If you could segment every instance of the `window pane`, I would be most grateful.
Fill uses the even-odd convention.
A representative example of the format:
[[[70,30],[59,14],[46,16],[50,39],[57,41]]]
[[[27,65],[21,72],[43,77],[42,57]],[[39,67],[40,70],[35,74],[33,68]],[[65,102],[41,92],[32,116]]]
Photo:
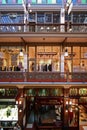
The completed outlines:
[[[48,4],[52,4],[52,0],[48,0],[47,2]]]
[[[45,17],[45,22],[48,23],[52,22],[52,14],[46,14]]]
[[[34,58],[35,58],[35,47],[29,47],[29,59]]]
[[[18,0],[18,4],[22,4],[22,0]]]
[[[48,2],[46,0],[42,0],[42,4],[46,4]]]
[[[73,54],[75,54],[73,57],[73,71],[75,72],[78,71],[76,72],[80,71],[80,47],[73,47]]]
[[[36,4],[36,0],[32,0],[32,4]]]
[[[40,23],[44,23],[44,13],[40,13],[40,15],[38,12],[37,17],[37,22]]]
[[[59,23],[60,21],[60,14],[54,13],[53,16],[53,23]]]
[[[8,4],[12,4],[12,0],[8,0]]]
[[[46,71],[50,72],[48,71],[60,71],[60,47],[54,46],[56,47],[50,46],[42,46],[44,47],[39,46],[38,48],[37,46],[37,68],[36,66],[37,70],[38,71],[42,71],[42,72]]]
[[[52,0],[52,4],[56,4],[56,0]]]
[[[81,0],[83,1],[80,3],[85,4],[87,3],[86,0]]]
[[[6,0],[2,0],[2,4],[6,4]]]
[[[41,0],[37,0],[37,4],[41,4],[43,2]]]
[[[59,4],[62,4],[62,0],[57,0],[58,5]]]
[[[72,58],[76,59],[79,59],[80,57],[80,47],[73,47],[73,53],[75,53],[75,56]]]

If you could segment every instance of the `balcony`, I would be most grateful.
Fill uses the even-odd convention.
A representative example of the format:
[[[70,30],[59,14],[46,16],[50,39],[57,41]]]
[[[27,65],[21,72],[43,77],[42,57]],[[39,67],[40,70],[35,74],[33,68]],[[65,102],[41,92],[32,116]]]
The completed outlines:
[[[87,43],[87,24],[71,24],[73,23],[67,24],[69,23],[61,24],[38,24],[34,23],[30,24],[32,23],[26,24],[28,25],[22,24],[16,24],[11,23],[7,24],[0,24],[0,43],[1,45],[5,43],[10,43],[8,44],[13,43],[11,44],[16,43],[22,44],[27,43],[59,43],[60,44],[65,43]],[[26,27],[26,32],[24,32],[24,29],[26,25]]]
[[[43,84],[44,83],[53,83],[62,84],[66,83],[64,84],[69,83],[71,84],[76,83],[86,83],[87,81],[87,72],[80,72],[68,73],[52,72],[10,72],[6,71],[8,72],[3,71],[3,73],[1,70],[0,75],[0,84],[5,83],[24,83],[24,84],[28,83],[32,84],[30,83],[39,83],[39,82]]]
[[[67,22],[64,24],[59,24],[61,23],[57,24],[41,24],[37,23],[37,25],[35,22],[31,22],[26,25],[26,24],[22,23],[21,24],[17,23],[9,23],[11,22],[6,23],[5,21],[6,21],[4,17],[3,22],[5,24],[0,24],[0,33],[12,33],[16,32],[16,33],[20,32],[24,33],[24,31],[25,25],[27,29],[26,32],[30,33],[34,32],[35,33],[62,33],[60,32],[65,33],[63,32],[67,33],[71,32],[69,33],[87,33],[87,23],[84,23],[80,24],[82,23],[78,24],[80,23],[76,24],[78,23],[74,24],[76,23]]]

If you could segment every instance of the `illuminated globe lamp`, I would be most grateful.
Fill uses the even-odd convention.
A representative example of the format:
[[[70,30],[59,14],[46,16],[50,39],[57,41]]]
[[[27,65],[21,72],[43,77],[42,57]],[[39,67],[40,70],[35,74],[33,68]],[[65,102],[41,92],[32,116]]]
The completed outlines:
[[[64,56],[68,56],[68,49],[66,47],[64,54]]]
[[[21,48],[19,55],[19,56],[23,56],[23,50]]]

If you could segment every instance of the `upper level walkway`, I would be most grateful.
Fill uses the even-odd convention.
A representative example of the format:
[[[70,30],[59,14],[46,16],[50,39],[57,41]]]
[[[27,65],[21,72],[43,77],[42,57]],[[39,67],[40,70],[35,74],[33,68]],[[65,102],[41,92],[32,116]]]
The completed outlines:
[[[37,84],[42,85],[40,84],[44,85],[42,84],[48,85],[46,84],[55,85],[57,84],[62,85],[66,84],[64,85],[71,84],[71,85],[80,84],[87,85],[87,72],[82,72],[68,73],[52,72],[6,72],[2,71],[4,72],[0,72],[0,85],[4,84],[3,85],[9,84],[19,85],[23,84],[21,85],[28,85],[30,84],[35,85],[35,84],[39,85]]]
[[[87,40],[87,24],[73,24],[69,23],[61,24],[40,24],[30,23],[26,25],[25,24],[0,24],[0,44],[8,43],[9,46],[9,43],[21,43],[19,44],[24,43],[22,44],[31,43],[63,43],[61,44],[70,43],[82,43],[82,46],[84,42],[86,46]],[[25,31],[24,31],[25,25],[27,29],[26,33]],[[32,28],[30,31],[31,26]]]

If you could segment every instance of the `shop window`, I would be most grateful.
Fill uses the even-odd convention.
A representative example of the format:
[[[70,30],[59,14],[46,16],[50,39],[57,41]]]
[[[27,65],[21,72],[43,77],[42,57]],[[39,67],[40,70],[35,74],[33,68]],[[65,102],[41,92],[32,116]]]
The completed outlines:
[[[16,47],[14,46],[10,47],[12,46],[7,47],[5,46],[1,48],[0,57],[1,57],[0,64],[0,70],[3,71],[16,71],[23,70],[24,62],[24,56],[20,56],[19,53],[20,55],[20,47]],[[23,50],[24,53],[24,48],[22,48]]]
[[[81,58],[85,58],[83,59],[87,58],[87,47],[81,47]]]
[[[52,89],[51,92],[52,96],[63,96],[63,89],[58,88],[60,89],[54,88],[56,89]]]
[[[29,47],[29,72],[31,72],[35,71],[35,47]]]
[[[25,93],[26,94],[28,95],[26,96],[36,96],[36,92],[35,89],[27,89]]]
[[[48,23],[52,23],[52,14],[50,13],[46,13],[45,16],[45,22]]]
[[[29,22],[35,22],[35,13],[29,13]]]
[[[8,101],[8,103],[6,103],[7,101],[5,103],[5,100],[4,100],[4,103],[2,105],[0,105],[0,120],[2,122],[2,121],[18,121],[18,106],[17,105],[10,105],[11,103]],[[3,127],[8,127],[8,125],[6,125],[7,123],[5,123],[3,122]],[[15,103],[13,102],[13,103]],[[1,103],[0,103],[1,104]],[[14,113],[14,114],[13,114]],[[12,124],[11,125],[12,125]],[[11,127],[11,126],[10,126]]]
[[[58,47],[46,46],[42,46],[44,47],[39,46],[38,48],[37,46],[37,61],[36,70],[42,72],[47,72],[47,71],[49,72],[54,71],[52,72],[59,71],[60,71],[60,48]]]
[[[35,47],[29,47],[29,59],[35,58]]]
[[[44,13],[37,13],[37,22],[40,23],[44,23]]]
[[[39,89],[38,92],[38,96],[48,96],[49,95],[49,91],[46,89]]]
[[[60,14],[56,13],[53,13],[53,23],[59,23],[60,21]]]
[[[87,98],[83,99],[79,99],[82,100],[81,102],[81,106],[80,104],[79,106],[79,112],[80,110],[79,117],[79,123],[81,126],[85,126],[87,123],[87,108],[86,107],[87,105],[86,106],[85,103],[87,104],[87,103],[87,102],[83,102],[82,101],[84,101],[87,100]]]
[[[69,100],[65,99],[65,117],[66,117],[64,122],[65,126],[74,127],[78,127],[79,126],[78,121],[79,111],[78,104],[78,100],[76,99],[67,99]]]
[[[73,52],[75,55],[73,57],[73,72],[79,72],[80,70],[80,47],[73,47]]]

